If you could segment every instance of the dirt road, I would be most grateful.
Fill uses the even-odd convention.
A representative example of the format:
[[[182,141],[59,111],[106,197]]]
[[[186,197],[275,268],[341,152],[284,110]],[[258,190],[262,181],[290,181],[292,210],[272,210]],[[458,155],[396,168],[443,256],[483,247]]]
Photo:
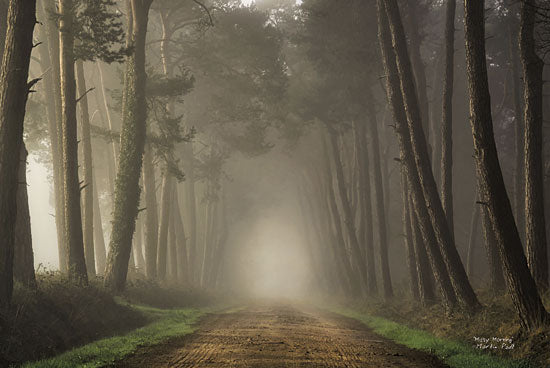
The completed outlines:
[[[213,315],[208,316],[199,324],[198,329],[194,334],[172,340],[162,345],[143,349],[127,359],[118,363],[118,367],[254,367],[260,368],[279,367],[407,367],[427,368],[448,367],[430,355],[403,347],[377,335],[360,323],[354,320],[304,307],[276,304],[278,305],[256,305],[236,313]]]

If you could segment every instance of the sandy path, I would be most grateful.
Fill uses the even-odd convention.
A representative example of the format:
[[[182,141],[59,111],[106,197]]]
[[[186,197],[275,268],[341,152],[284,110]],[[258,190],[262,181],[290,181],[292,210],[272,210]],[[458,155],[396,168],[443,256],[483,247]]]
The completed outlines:
[[[252,306],[240,312],[208,316],[200,324],[194,334],[171,340],[161,345],[143,349],[127,359],[118,363],[117,367],[255,367],[261,368],[278,367],[410,367],[427,368],[447,367],[430,355],[403,347],[377,335],[357,321],[308,308],[280,304]]]

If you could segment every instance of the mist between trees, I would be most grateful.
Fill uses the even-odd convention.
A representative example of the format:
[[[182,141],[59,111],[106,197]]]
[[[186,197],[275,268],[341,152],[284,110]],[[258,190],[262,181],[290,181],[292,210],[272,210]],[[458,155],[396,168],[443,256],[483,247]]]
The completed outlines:
[[[547,239],[550,171],[546,124],[550,115],[548,53],[550,30],[550,8],[545,1],[327,0],[258,0],[254,3],[224,0],[1,0],[0,5],[0,33],[3,53],[0,84],[0,305],[9,307],[14,280],[35,288],[35,267],[48,262],[74,283],[84,286],[98,277],[111,292],[119,294],[130,280],[153,280],[161,284],[261,295],[303,297],[321,295],[366,299],[410,298],[425,307],[441,303],[449,313],[458,310],[475,315],[483,308],[477,291],[509,295],[523,327],[529,331],[549,322],[543,299],[549,288]],[[49,228],[56,239],[32,238]],[[48,193],[49,205],[35,193]],[[47,171],[47,178],[37,178],[38,170]]]

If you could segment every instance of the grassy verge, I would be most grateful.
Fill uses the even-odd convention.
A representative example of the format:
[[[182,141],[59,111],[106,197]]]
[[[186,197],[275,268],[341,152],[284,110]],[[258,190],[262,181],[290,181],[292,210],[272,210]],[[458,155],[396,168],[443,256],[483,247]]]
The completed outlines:
[[[102,367],[108,365],[129,355],[141,347],[156,345],[170,338],[185,335],[193,332],[193,324],[202,316],[212,310],[206,309],[189,308],[166,310],[142,306],[132,306],[137,310],[151,319],[151,323],[121,336],[117,336],[103,339],[66,352],[56,357],[35,362],[26,363],[23,367],[28,368],[47,368],[98,367]]]
[[[465,343],[453,341],[437,337],[425,331],[411,328],[381,317],[378,317],[348,309],[338,308],[330,308],[331,311],[360,321],[369,327],[375,332],[398,343],[414,349],[425,351],[437,356],[447,364],[454,368],[535,368],[534,364],[530,363],[526,360],[512,360],[490,355]]]

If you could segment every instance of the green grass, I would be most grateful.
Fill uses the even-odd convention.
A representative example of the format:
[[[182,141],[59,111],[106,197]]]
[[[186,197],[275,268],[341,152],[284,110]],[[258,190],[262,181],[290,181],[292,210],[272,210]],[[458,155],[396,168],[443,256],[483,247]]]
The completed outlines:
[[[335,308],[331,308],[331,311],[357,320],[363,323],[369,327],[376,333],[392,340],[398,343],[414,349],[425,351],[438,357],[453,368],[534,368],[534,365],[526,361],[510,360],[490,355],[465,343],[457,342],[439,338],[425,331],[410,328],[387,319],[370,315],[347,309]]]
[[[150,318],[151,323],[121,336],[117,336],[103,339],[66,352],[56,357],[39,361],[26,363],[23,367],[28,368],[44,368],[101,367],[108,365],[129,355],[141,347],[156,345],[170,338],[189,334],[194,331],[193,324],[202,316],[212,310],[191,308],[166,310],[142,306],[131,306]]]

